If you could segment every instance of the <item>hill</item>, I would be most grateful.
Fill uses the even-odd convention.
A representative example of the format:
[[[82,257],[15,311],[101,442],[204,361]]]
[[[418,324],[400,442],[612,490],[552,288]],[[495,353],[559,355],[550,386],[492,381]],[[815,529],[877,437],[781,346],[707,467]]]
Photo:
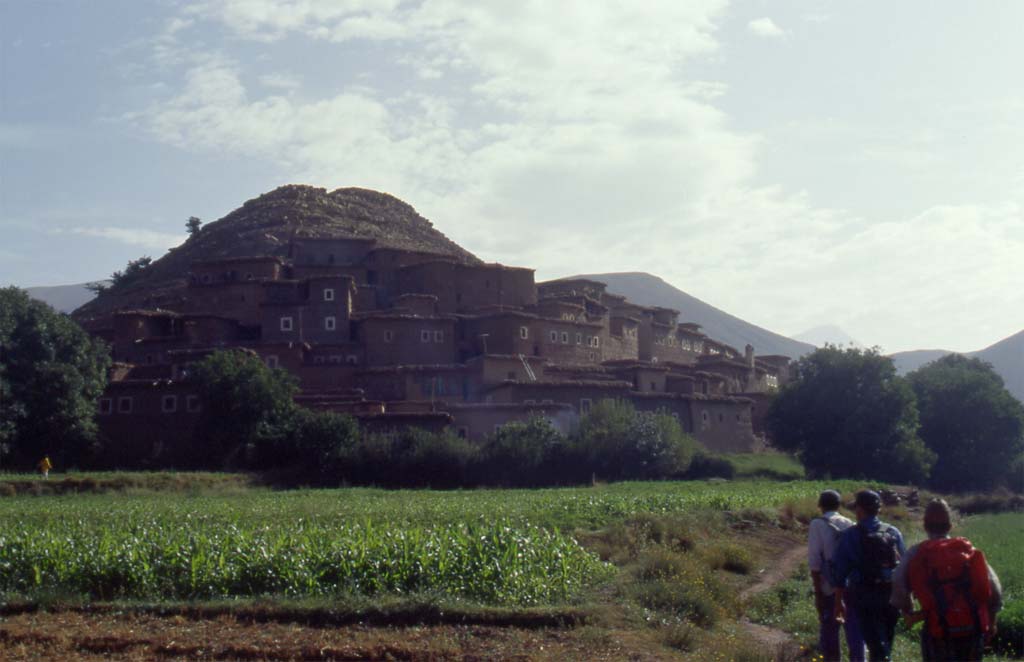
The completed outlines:
[[[300,185],[286,185],[248,201],[221,219],[208,224],[182,244],[158,259],[128,284],[113,287],[75,311],[76,318],[85,319],[120,308],[157,306],[176,299],[186,287],[185,277],[194,261],[258,255],[286,255],[292,237],[355,237],[376,239],[378,247],[414,250],[452,257],[475,264],[479,259],[450,240],[406,203],[388,194],[360,188],[343,188],[329,192],[322,188]]]
[[[1008,391],[1024,403],[1024,330],[1019,332],[984,349],[965,354],[970,357],[978,358],[991,364],[1004,381]],[[947,350],[914,350],[891,355],[898,371],[902,374],[915,370],[925,364],[952,353]]]
[[[29,295],[33,298],[44,302],[60,312],[69,313],[96,297],[95,293],[86,288],[86,283],[68,285],[32,287],[26,289]]]
[[[796,358],[814,350],[815,346],[797,341],[762,328],[727,313],[674,287],[660,278],[647,273],[631,272],[622,273],[591,274],[578,276],[606,283],[610,292],[624,296],[639,304],[672,308],[681,311],[680,320],[700,324],[709,336],[742,350],[747,343],[754,346],[757,353],[763,355],[778,354]]]

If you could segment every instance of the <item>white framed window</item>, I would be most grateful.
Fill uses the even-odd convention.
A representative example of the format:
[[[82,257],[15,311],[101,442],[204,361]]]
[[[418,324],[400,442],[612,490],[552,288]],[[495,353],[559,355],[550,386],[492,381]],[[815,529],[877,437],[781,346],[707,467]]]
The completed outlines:
[[[280,330],[283,332],[289,332],[293,330],[294,323],[292,316],[285,316],[280,318]]]
[[[561,332],[561,341],[564,345],[569,343],[569,333],[565,331]]]
[[[433,333],[433,339],[435,343],[440,343],[444,342],[444,330],[435,330]]]
[[[421,342],[425,343],[429,343],[431,340],[431,332],[428,330],[421,330]]]
[[[118,413],[127,414],[132,412],[133,408],[133,398],[130,396],[122,396],[118,398],[117,408],[118,406]]]
[[[583,337],[582,333],[578,332],[577,332],[575,336],[575,340],[577,345],[583,344],[582,343],[582,337]]]
[[[519,337],[522,339],[528,339],[529,333],[528,327],[522,325],[519,329]]]
[[[106,415],[110,415],[113,411],[113,402],[111,398],[101,398],[98,403],[99,409],[99,414]]]
[[[553,330],[549,333],[550,342],[555,343],[559,342],[558,341],[558,332]]]
[[[332,331],[336,330],[336,317],[332,316],[326,316],[324,322],[325,330]]]
[[[588,398],[584,398],[580,400],[580,414],[587,414],[590,412],[592,404],[592,400]]]
[[[200,411],[200,401],[198,396],[193,394],[186,395],[186,411],[190,413],[195,413]]]
[[[383,332],[383,339],[385,343],[392,343],[394,340],[394,334],[393,330],[388,329]]]
[[[178,396],[173,394],[162,396],[161,403],[161,411],[164,413],[173,413],[177,411],[178,407]]]
[[[594,343],[593,343],[595,347],[599,347],[600,345],[600,340],[599,336],[595,336],[593,340],[594,340]]]
[[[277,355],[267,355],[264,360],[265,363],[268,368],[275,369],[279,367],[279,359]]]
[[[335,290],[332,288],[325,288],[323,291],[323,297],[325,301],[335,301]]]

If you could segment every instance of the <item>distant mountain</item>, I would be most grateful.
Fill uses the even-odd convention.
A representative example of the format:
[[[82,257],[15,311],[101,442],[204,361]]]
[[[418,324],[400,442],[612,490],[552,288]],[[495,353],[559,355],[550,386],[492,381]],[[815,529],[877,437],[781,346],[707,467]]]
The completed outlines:
[[[44,302],[60,312],[69,313],[94,298],[96,294],[86,288],[87,283],[68,285],[33,287],[25,288],[31,297]]]
[[[813,345],[789,338],[754,325],[714,307],[680,290],[652,274],[634,272],[626,273],[587,274],[580,277],[607,283],[609,292],[625,296],[633,302],[643,305],[669,307],[680,311],[680,321],[697,323],[703,327],[703,331],[712,338],[726,343],[742,351],[746,344],[752,344],[759,355],[784,355],[795,359],[816,349]]]
[[[857,340],[853,338],[842,329],[835,325],[823,325],[808,330],[800,334],[793,336],[793,339],[811,344],[817,347],[823,347],[826,343],[844,347],[851,346],[860,348],[864,346]]]
[[[1015,334],[984,349],[966,354],[966,356],[977,358],[992,364],[997,373],[1001,375],[1008,391],[1024,403],[1024,330]],[[902,374],[912,371],[932,361],[952,353],[946,350],[916,350],[891,354],[898,371]]]

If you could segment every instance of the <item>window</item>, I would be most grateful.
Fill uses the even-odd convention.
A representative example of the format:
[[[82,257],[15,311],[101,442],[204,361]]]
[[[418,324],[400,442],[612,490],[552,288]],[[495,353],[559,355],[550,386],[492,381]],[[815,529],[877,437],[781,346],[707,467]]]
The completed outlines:
[[[145,358],[145,362],[147,365],[151,365],[154,363],[154,359],[152,354],[147,354]]]
[[[327,316],[324,320],[325,330],[330,331],[334,331],[336,328],[336,317],[332,316]]]
[[[569,343],[569,333],[565,331],[561,332],[561,341],[564,345]]]
[[[326,363],[326,357],[322,356],[315,356],[313,359],[314,364],[317,365],[321,365]]]
[[[346,363],[353,365],[357,365],[358,363],[358,356],[356,355],[347,355],[346,358]]]
[[[177,395],[163,395],[161,403],[161,409],[163,413],[173,413],[177,411],[178,405],[178,399]]]
[[[325,301],[335,301],[335,290],[332,288],[325,288],[323,292],[323,297]]]
[[[718,419],[720,423],[723,422],[724,422],[724,415],[721,413],[718,414]]]
[[[657,387],[656,382],[652,382],[654,381],[650,382],[650,390],[653,391],[657,391]]]
[[[133,398],[130,396],[123,396],[118,398],[118,413],[127,414],[132,412],[133,406]]]
[[[582,343],[582,333],[577,332],[575,336],[575,340],[577,345],[583,344]]]
[[[245,275],[245,280],[250,281],[254,280],[254,274],[248,271]]]
[[[702,410],[701,414],[702,420],[702,422],[707,423],[709,422],[710,418],[708,413],[707,410]]]
[[[200,412],[200,403],[198,395],[190,395],[192,394],[186,396],[186,410],[191,413]]]
[[[431,338],[431,332],[428,330],[421,330],[421,342],[426,343],[430,342]]]
[[[279,367],[279,360],[278,356],[274,355],[267,355],[264,360],[268,368],[275,369]]]
[[[468,427],[464,426],[460,426],[456,428],[456,433],[458,437],[464,439],[468,438]]]
[[[529,336],[528,327],[522,325],[519,329],[519,337],[522,339],[528,339]]]
[[[99,401],[99,413],[105,415],[111,414],[113,410],[113,402],[111,398],[101,398]]]
[[[280,317],[280,330],[283,332],[289,332],[293,330],[293,318],[290,316]]]
[[[549,333],[550,342],[555,343],[557,343],[558,339],[558,332],[553,330]]]
[[[208,284],[211,282],[211,275],[209,274],[203,274],[201,279],[203,283]]]
[[[580,399],[580,414],[587,414],[591,411],[592,400],[587,398]]]
[[[383,334],[383,338],[385,343],[389,343],[393,342],[394,338],[394,331],[390,330],[385,330]]]
[[[444,340],[444,330],[435,330],[433,333],[434,343],[442,343]]]

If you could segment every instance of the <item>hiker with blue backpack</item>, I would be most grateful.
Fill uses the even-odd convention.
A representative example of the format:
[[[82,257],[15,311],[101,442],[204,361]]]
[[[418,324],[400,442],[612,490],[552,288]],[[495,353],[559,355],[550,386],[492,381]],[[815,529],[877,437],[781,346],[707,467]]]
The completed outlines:
[[[951,509],[944,500],[938,499],[927,504],[924,514],[924,527],[928,536],[927,540],[911,548],[894,575],[891,603],[902,611],[908,625],[921,620],[925,621],[921,634],[921,657],[924,662],[974,662],[982,660],[985,642],[995,633],[996,614],[1002,609],[1002,589],[997,575],[985,559],[984,554],[964,538],[951,537],[952,522]],[[921,611],[913,611],[911,592],[921,604]]]
[[[890,662],[895,627],[899,617],[899,611],[889,603],[894,572],[906,552],[903,537],[897,528],[880,520],[881,499],[878,493],[871,490],[862,490],[855,496],[855,511],[857,523],[841,533],[833,561],[832,581],[835,588],[835,612],[837,621],[844,622],[848,615],[856,618],[866,645],[870,662]]]
[[[808,564],[811,574],[816,606],[819,618],[819,649],[826,662],[837,662],[841,661],[840,624],[836,619],[834,589],[831,581],[834,555],[842,532],[855,525],[851,520],[839,514],[841,499],[839,492],[827,489],[819,495],[818,507],[822,514],[811,521],[808,536]],[[865,662],[865,646],[856,617],[851,611],[843,624],[850,662]]]

